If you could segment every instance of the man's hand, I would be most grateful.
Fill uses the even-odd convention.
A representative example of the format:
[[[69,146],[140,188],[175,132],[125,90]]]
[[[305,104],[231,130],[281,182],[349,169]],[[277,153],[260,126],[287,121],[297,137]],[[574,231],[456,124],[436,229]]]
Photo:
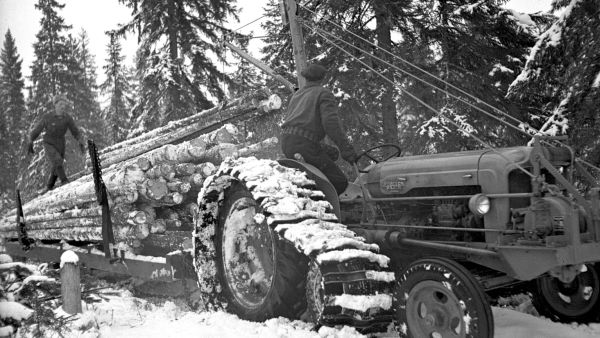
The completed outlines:
[[[357,162],[358,158],[358,156],[354,149],[348,149],[344,151],[343,151],[341,155],[344,160],[351,164],[353,164]]]
[[[34,147],[33,142],[29,142],[28,147],[28,153],[33,154],[34,154]]]

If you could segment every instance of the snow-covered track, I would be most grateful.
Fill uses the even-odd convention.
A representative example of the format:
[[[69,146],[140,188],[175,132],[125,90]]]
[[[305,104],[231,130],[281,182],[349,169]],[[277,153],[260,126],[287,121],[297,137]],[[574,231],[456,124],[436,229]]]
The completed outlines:
[[[241,189],[246,190],[256,204],[256,212],[253,217],[253,223],[267,224],[269,229],[276,234],[277,252],[287,257],[284,263],[275,259],[274,270],[284,267],[291,268],[294,272],[285,271],[284,282],[277,282],[274,274],[273,283],[294,289],[285,291],[279,290],[279,296],[287,299],[275,299],[274,302],[292,303],[290,307],[275,305],[269,308],[269,316],[286,316],[297,317],[301,314],[320,324],[330,326],[340,324],[350,325],[366,331],[384,331],[392,320],[392,291],[394,280],[393,273],[387,271],[388,257],[379,254],[377,245],[367,243],[344,225],[339,223],[330,204],[307,176],[299,170],[285,167],[274,161],[257,159],[250,157],[224,161],[215,175],[207,179],[198,199],[200,210],[194,231],[194,256],[200,287],[209,301],[218,307],[224,306],[230,309],[232,300],[224,296],[214,296],[229,287],[224,285],[222,255],[220,251],[227,250],[219,240],[227,230],[219,229],[231,203],[229,195]],[[250,315],[248,319],[259,319],[263,318]],[[302,300],[294,299],[300,292]]]

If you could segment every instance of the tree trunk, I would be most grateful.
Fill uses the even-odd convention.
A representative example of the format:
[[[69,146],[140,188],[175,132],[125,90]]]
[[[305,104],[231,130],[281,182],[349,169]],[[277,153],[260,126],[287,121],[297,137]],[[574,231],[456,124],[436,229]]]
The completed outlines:
[[[386,82],[384,85],[384,92],[381,96],[383,139],[384,143],[399,144],[398,131],[398,123],[395,104],[393,99],[395,92],[395,88]],[[389,12],[384,2],[380,0],[376,0],[373,4],[376,20],[376,31],[378,46],[382,49],[391,51],[392,42],[391,39],[391,28]],[[378,70],[388,77],[394,80],[393,74],[387,66],[381,65]],[[377,52],[378,56],[385,60],[389,60],[389,55],[383,52]]]

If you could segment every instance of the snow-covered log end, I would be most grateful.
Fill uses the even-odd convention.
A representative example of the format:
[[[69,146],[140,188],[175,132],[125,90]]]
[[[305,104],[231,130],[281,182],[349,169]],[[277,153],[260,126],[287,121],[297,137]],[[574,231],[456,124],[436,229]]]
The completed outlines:
[[[219,209],[223,204],[227,190],[235,181],[243,183],[252,196],[260,204],[260,209],[254,218],[254,222],[267,222],[275,231],[279,238],[289,242],[299,253],[313,259],[319,264],[333,264],[356,260],[373,263],[380,269],[388,268],[389,258],[378,253],[380,248],[375,244],[366,243],[364,238],[358,236],[344,225],[339,223],[331,205],[304,172],[282,166],[277,161],[247,157],[225,159],[214,175],[206,179],[198,197],[200,211],[195,219],[194,242],[194,262],[197,272],[200,288],[205,294],[205,299],[213,306],[222,307],[218,294],[222,289],[217,276],[217,269],[214,259],[218,256],[214,242],[215,238],[215,230],[218,225]],[[383,294],[366,295],[357,298],[350,295],[328,298],[331,306],[348,306],[351,310],[365,312],[372,308],[390,309],[392,296],[390,292]],[[365,278],[381,284],[392,284],[394,280],[394,273],[377,270],[368,272]]]

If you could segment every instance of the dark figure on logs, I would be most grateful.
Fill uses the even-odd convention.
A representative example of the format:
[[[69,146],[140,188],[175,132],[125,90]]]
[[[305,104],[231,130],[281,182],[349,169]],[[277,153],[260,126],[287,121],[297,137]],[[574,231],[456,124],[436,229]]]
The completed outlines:
[[[34,154],[33,143],[44,129],[43,143],[46,159],[50,165],[50,173],[46,187],[49,190],[53,189],[57,178],[60,178],[63,185],[68,182],[64,168],[65,140],[65,136],[67,129],[71,131],[71,133],[79,143],[81,152],[85,155],[85,145],[80,133],[72,117],[68,114],[72,109],[73,103],[69,100],[65,94],[58,94],[54,96],[53,101],[55,107],[55,111],[44,116],[34,127],[31,133],[28,148],[29,153]]]

